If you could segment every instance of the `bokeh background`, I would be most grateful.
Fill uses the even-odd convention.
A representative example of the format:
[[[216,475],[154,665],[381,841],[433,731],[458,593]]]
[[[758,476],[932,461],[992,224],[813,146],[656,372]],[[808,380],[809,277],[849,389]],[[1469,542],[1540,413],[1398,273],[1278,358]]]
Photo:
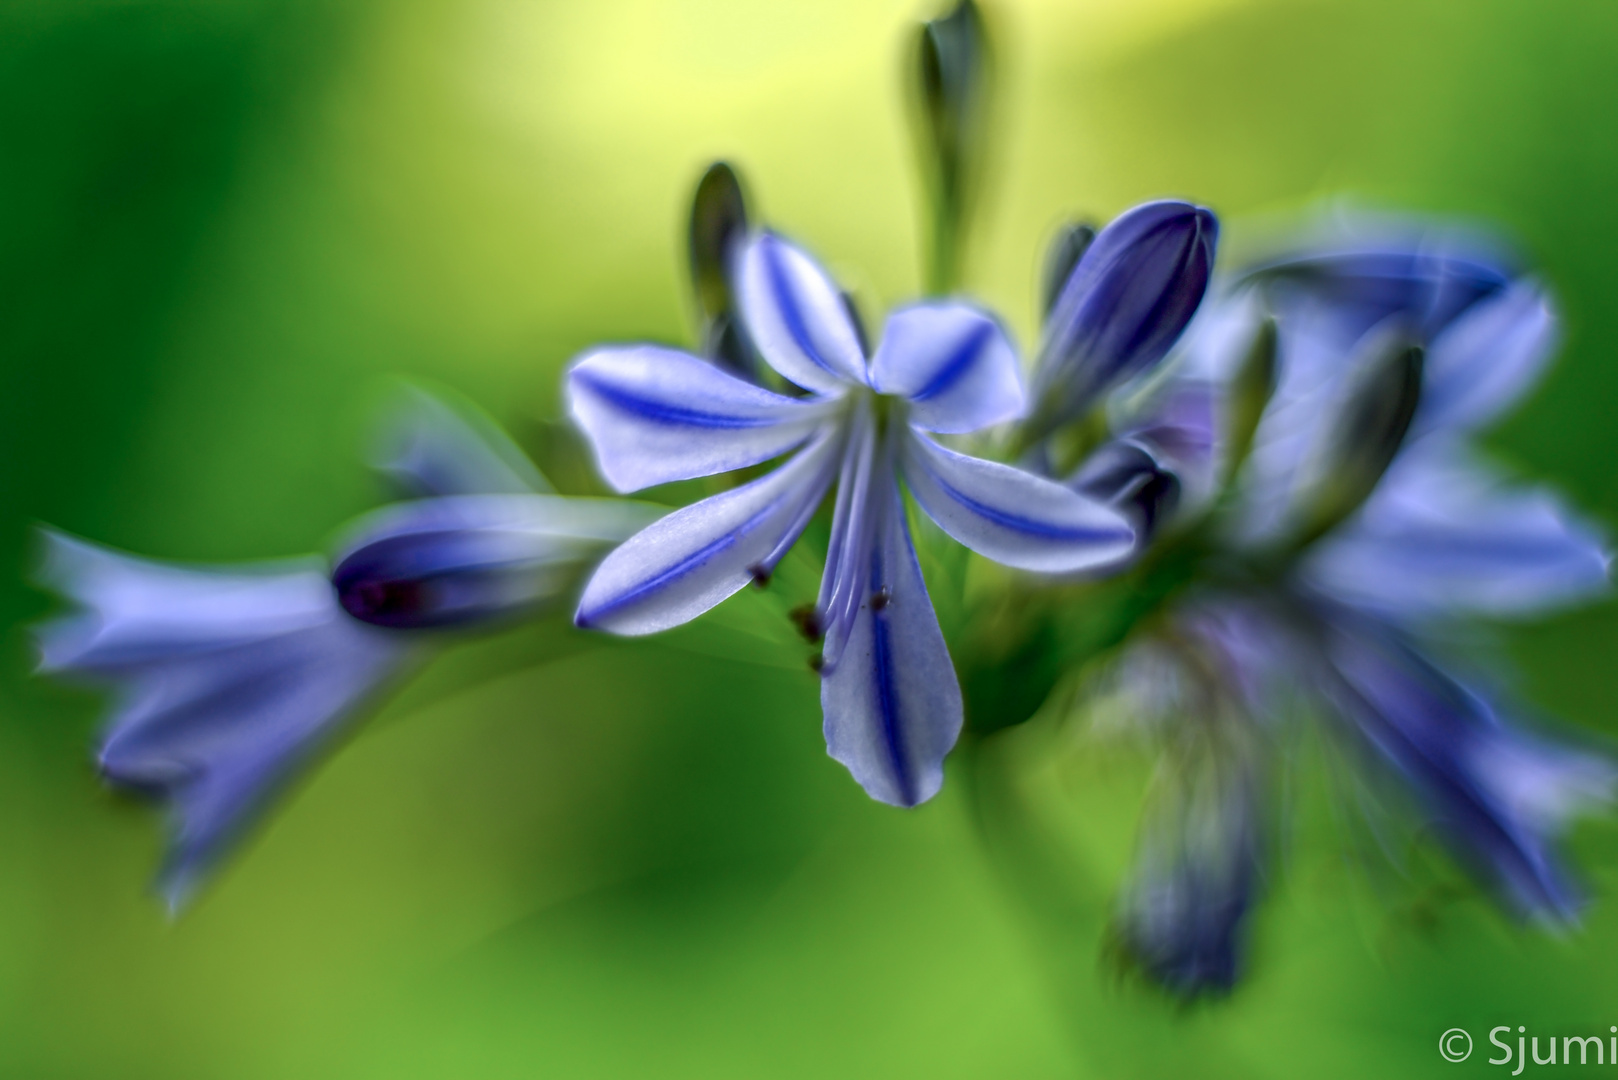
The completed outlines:
[[[87,762],[100,704],[93,694],[33,681],[26,627],[51,605],[23,582],[39,520],[134,552],[221,561],[321,551],[335,525],[385,497],[359,460],[369,412],[389,373],[421,375],[465,392],[582,491],[557,428],[557,372],[574,352],[598,340],[690,338],[681,236],[685,199],[708,159],[737,160],[764,215],[819,251],[875,311],[918,290],[917,213],[898,74],[903,28],[928,10],[909,0],[596,0],[590,4],[512,0],[7,0],[0,16],[0,623],[0,1075],[22,1077],[773,1077],[1406,1076],[1487,1071],[1489,1026],[1589,1035],[1618,1020],[1618,829],[1596,821],[1575,835],[1595,899],[1582,932],[1561,937],[1513,926],[1443,867],[1383,878],[1348,861],[1305,768],[1298,828],[1258,927],[1251,977],[1228,1002],[1178,1009],[1100,964],[1103,917],[1127,854],[1144,768],[1126,756],[1076,754],[1057,730],[1034,726],[985,750],[982,776],[956,763],[943,796],[911,814],[871,803],[824,753],[815,682],[771,598],[747,593],[698,626],[633,644],[582,637],[555,619],[451,649],[304,784],[185,917],[174,923],[144,889],[161,845],[157,816],[106,796]],[[1490,437],[1498,456],[1618,525],[1618,198],[1618,7],[1604,0],[1005,0],[992,8],[1003,55],[996,170],[966,276],[1030,340],[1039,251],[1064,214],[1109,215],[1150,195],[1191,195],[1222,213],[1234,246],[1252,221],[1347,191],[1369,202],[1497,221],[1559,290],[1569,327],[1563,359],[1529,402]],[[1593,733],[1618,734],[1618,612],[1606,605],[1499,634],[1527,700]],[[1468,1027],[1480,1048],[1463,1066],[1437,1057],[1440,1031]],[[812,590],[812,564],[782,588]]]

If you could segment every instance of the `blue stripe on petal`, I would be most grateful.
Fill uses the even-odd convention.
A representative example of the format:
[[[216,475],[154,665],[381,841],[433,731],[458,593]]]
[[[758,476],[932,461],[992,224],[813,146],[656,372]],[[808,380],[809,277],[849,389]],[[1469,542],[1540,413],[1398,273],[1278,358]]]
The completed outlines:
[[[834,405],[826,400],[806,401],[776,395],[728,374],[704,360],[652,345],[597,350],[574,362],[565,381],[572,415],[592,441],[602,473],[617,490],[630,491],[665,482],[733,470],[774,458],[806,440]]]
[[[832,481],[842,434],[839,428],[829,426],[788,462],[766,476],[668,515],[629,539],[605,559],[584,590],[574,621],[580,626],[626,635],[647,634],[681,624],[709,609],[747,584],[789,545],[810,519],[804,508],[819,503]]]
[[[880,392],[910,399],[910,422],[925,430],[961,434],[1015,418],[1023,412],[1025,397],[1015,351],[1003,329],[990,315],[970,305],[950,302],[919,304],[899,310],[889,318],[871,368],[872,386]]]
[[[987,557],[1010,566],[1048,573],[1067,573],[1100,569],[1128,557],[1134,546],[1135,532],[1122,514],[1095,499],[1048,480],[1005,465],[967,456],[944,448],[919,434],[906,439],[902,457],[905,479],[921,508],[957,541]]]
[[[863,575],[864,586],[841,658],[835,667],[823,670],[822,697],[828,753],[844,764],[871,797],[894,805],[912,807],[934,796],[943,783],[943,761],[956,742],[962,723],[962,701],[958,683],[912,547],[896,485],[890,473],[874,478],[870,526],[876,533]]]
[[[807,254],[776,235],[766,232],[755,235],[743,250],[738,281],[738,291],[745,328],[764,359],[786,379],[809,390],[832,394],[850,383],[861,384],[865,382],[865,360],[857,332],[834,282]]]

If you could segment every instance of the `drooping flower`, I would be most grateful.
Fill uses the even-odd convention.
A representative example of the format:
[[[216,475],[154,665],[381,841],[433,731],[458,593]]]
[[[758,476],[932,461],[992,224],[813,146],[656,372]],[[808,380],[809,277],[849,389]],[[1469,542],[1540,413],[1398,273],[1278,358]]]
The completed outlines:
[[[1241,274],[1198,318],[1176,372],[1119,424],[1129,445],[1145,448],[1193,494],[1170,529],[1207,552],[1200,586],[1184,591],[1170,609],[1167,630],[1133,646],[1169,658],[1184,680],[1213,680],[1227,710],[1235,702],[1257,733],[1277,730],[1277,717],[1324,714],[1354,761],[1395,784],[1417,816],[1514,912],[1565,921],[1578,912],[1579,893],[1556,854],[1556,839],[1573,813],[1611,797],[1618,772],[1604,755],[1523,726],[1484,682],[1434,658],[1441,630],[1470,616],[1521,617],[1602,594],[1608,585],[1608,557],[1599,533],[1545,489],[1509,485],[1470,444],[1470,435],[1526,392],[1554,348],[1557,321],[1542,284],[1509,271],[1475,240],[1384,227]],[[1238,939],[1249,907],[1215,889],[1200,903],[1150,906],[1162,882],[1251,882],[1253,852],[1264,850],[1263,815],[1211,812],[1210,819],[1245,823],[1248,839],[1147,829],[1117,923],[1158,980],[1181,994],[1229,988],[1223,965],[1188,980],[1182,966],[1148,959],[1181,954],[1192,940],[1217,953]],[[1278,377],[1251,438],[1238,431],[1244,368],[1268,332]],[[1180,718],[1193,728],[1208,717],[1192,706]],[[1161,689],[1135,684],[1144,701]]]
[[[772,572],[835,486],[831,539],[814,622],[823,639],[820,672],[828,749],[875,799],[910,807],[932,796],[942,784],[942,764],[963,722],[960,689],[913,550],[900,493],[901,479],[919,507],[953,539],[1005,566],[1064,574],[1107,567],[1130,553],[1135,533],[1125,516],[1087,495],[1018,469],[945,448],[932,435],[968,433],[1021,416],[1025,401],[1014,349],[996,320],[980,309],[957,301],[924,302],[894,311],[869,358],[837,286],[804,252],[770,232],[752,235],[740,255],[736,284],[744,327],[765,362],[809,395],[800,399],[773,394],[686,353],[651,345],[599,348],[577,359],[566,377],[571,413],[593,442],[603,476],[620,492],[738,469],[792,453],[770,474],[671,514],[629,540],[607,558],[586,587],[576,615],[577,624],[623,634],[647,634],[683,623]]]
[[[499,625],[563,593],[587,562],[655,517],[655,510],[621,500],[575,499],[532,493],[544,478],[486,418],[417,391],[399,412],[377,465],[411,491],[435,495],[381,510],[356,522],[332,578],[321,558],[217,568],[163,564],[116,552],[49,531],[41,580],[79,608],[39,628],[40,670],[111,686],[117,700],[96,755],[107,783],[166,803],[173,826],[158,887],[172,908],[179,908],[275,798],[356,720],[386,687],[425,662],[442,639],[405,630]]]

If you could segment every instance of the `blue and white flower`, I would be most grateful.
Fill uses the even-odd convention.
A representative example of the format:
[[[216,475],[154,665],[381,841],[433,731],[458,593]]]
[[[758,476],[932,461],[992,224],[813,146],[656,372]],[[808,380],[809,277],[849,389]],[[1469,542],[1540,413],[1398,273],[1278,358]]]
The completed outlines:
[[[1511,271],[1475,239],[1385,227],[1263,265],[1239,278],[1201,314],[1174,375],[1121,425],[1131,445],[1148,448],[1199,497],[1181,508],[1181,524],[1213,552],[1201,579],[1171,610],[1171,632],[1137,647],[1176,657],[1187,678],[1215,675],[1259,731],[1274,731],[1285,715],[1325,715],[1356,761],[1402,790],[1418,817],[1515,912],[1558,922],[1575,917],[1580,896],[1554,848],[1572,815],[1611,798],[1618,773],[1607,756],[1530,729],[1511,717],[1486,682],[1435,659],[1440,632],[1465,617],[1523,617],[1606,593],[1609,559],[1600,533],[1545,489],[1509,484],[1471,444],[1470,436],[1526,392],[1555,348],[1557,319],[1543,285]],[[1263,849],[1261,815],[1228,815],[1256,832],[1245,842],[1199,843],[1194,832],[1146,836],[1118,924],[1144,956],[1225,954],[1249,908],[1246,902],[1137,909],[1147,881],[1253,882],[1252,853]],[[1244,460],[1234,460],[1228,428],[1237,368],[1266,317],[1276,319],[1278,378]],[[1397,379],[1377,381],[1378,365],[1408,345],[1418,346],[1419,396],[1381,414],[1403,418],[1386,449],[1367,455],[1341,417],[1369,396],[1409,394]],[[1229,987],[1221,966],[1198,981],[1167,962],[1154,974],[1181,993]],[[1164,910],[1183,910],[1184,922],[1169,927]],[[1343,470],[1376,470],[1345,485]],[[1162,870],[1170,851],[1184,872]],[[1232,923],[1206,918],[1211,910],[1228,912]],[[1140,685],[1142,701],[1160,691]]]
[[[648,634],[686,622],[773,570],[835,487],[831,540],[815,616],[824,638],[820,669],[827,749],[876,800],[909,807],[930,798],[942,784],[942,764],[963,723],[960,689],[914,553],[899,488],[901,478],[920,509],[955,540],[999,563],[1044,574],[1099,570],[1128,556],[1135,534],[1125,517],[1090,497],[1012,467],[940,446],[933,435],[969,433],[1017,418],[1026,398],[1014,349],[997,320],[975,306],[955,301],[925,302],[895,310],[870,357],[835,283],[801,249],[765,231],[749,238],[738,261],[737,288],[744,327],[764,360],[808,396],[774,395],[687,353],[652,345],[599,348],[577,359],[566,377],[571,414],[592,440],[603,476],[620,492],[743,468],[791,454],[774,472],[671,514],[629,540],[606,559],[584,590],[576,623],[620,634]]]
[[[537,470],[485,417],[416,391],[398,412],[378,467],[411,492],[434,495],[382,509],[356,522],[332,573],[321,558],[215,568],[157,563],[47,531],[41,581],[78,607],[39,629],[40,670],[110,686],[117,700],[96,756],[108,784],[160,799],[171,813],[171,838],[158,886],[173,910],[179,908],[288,784],[339,738],[390,685],[427,661],[444,639],[417,630],[500,626],[562,595],[588,563],[657,516],[656,509],[623,500],[569,499],[550,494]]]

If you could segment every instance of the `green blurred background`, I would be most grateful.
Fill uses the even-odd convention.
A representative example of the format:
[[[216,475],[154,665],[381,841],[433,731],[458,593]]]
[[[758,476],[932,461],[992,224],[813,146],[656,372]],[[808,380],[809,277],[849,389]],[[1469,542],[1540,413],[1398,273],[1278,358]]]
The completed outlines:
[[[385,497],[358,461],[368,411],[387,373],[415,373],[465,391],[543,456],[554,447],[558,369],[597,340],[690,337],[680,241],[685,198],[708,159],[736,159],[768,219],[816,248],[875,311],[918,290],[917,221],[897,66],[912,1],[597,0],[590,4],[511,0],[9,0],[0,7],[0,568],[0,1061],[4,1077],[759,1077],[1410,1076],[1487,1071],[1489,1026],[1589,1035],[1618,1022],[1618,831],[1598,821],[1576,835],[1595,899],[1583,932],[1561,937],[1513,926],[1441,866],[1386,881],[1349,863],[1306,767],[1299,828],[1260,920],[1250,980],[1227,1002],[1178,1010],[1099,964],[1105,910],[1127,854],[1144,765],[1075,751],[1058,731],[1035,725],[986,748],[975,774],[957,760],[943,796],[911,814],[871,803],[824,753],[815,682],[776,607],[813,591],[813,562],[801,560],[774,597],[746,593],[702,624],[642,643],[584,639],[554,620],[451,650],[308,781],[178,923],[143,889],[160,851],[158,818],[105,796],[87,763],[99,707],[94,695],[32,681],[25,625],[50,607],[22,583],[37,520],[133,551],[186,559],[243,559],[319,550],[340,521]],[[1569,327],[1563,361],[1491,445],[1608,523],[1618,522],[1618,371],[1618,7],[1607,0],[1046,0],[994,6],[1003,53],[998,163],[966,277],[1029,340],[1041,243],[1065,213],[1108,215],[1149,195],[1188,195],[1217,208],[1238,245],[1244,216],[1290,210],[1332,194],[1499,221],[1560,291]],[[1610,605],[1502,633],[1527,699],[1576,725],[1613,734],[1618,622]],[[1468,1027],[1480,1049],[1462,1066],[1437,1057],[1440,1031]]]

